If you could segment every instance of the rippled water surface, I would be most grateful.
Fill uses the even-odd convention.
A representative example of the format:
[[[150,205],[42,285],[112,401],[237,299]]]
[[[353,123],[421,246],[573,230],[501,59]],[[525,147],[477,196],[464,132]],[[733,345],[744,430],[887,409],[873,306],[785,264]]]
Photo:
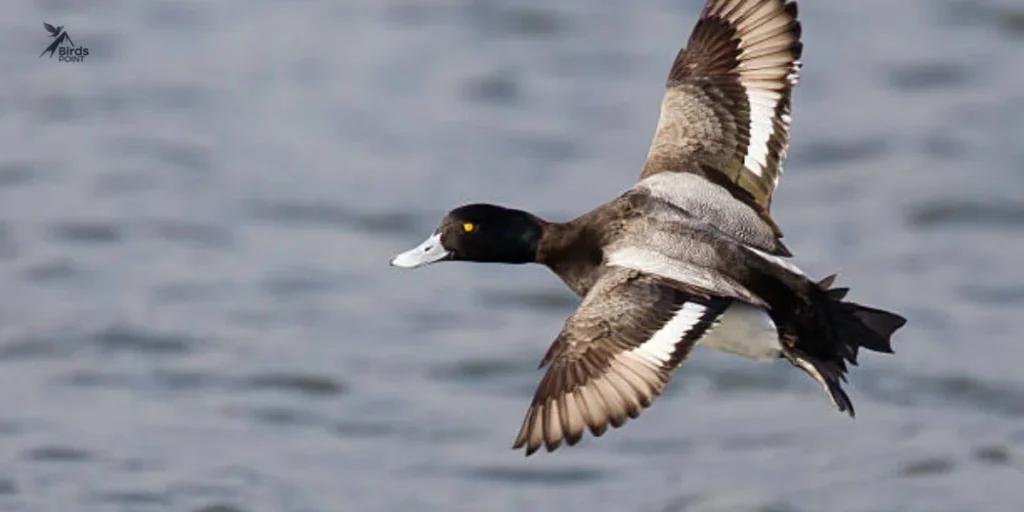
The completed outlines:
[[[851,376],[856,422],[832,411],[815,383],[784,364],[760,365],[699,349],[642,419],[573,448],[527,458],[509,449],[540,373],[535,367],[577,299],[543,268],[445,264],[409,273],[388,268],[388,258],[424,238],[448,208],[473,200],[515,205],[554,219],[568,219],[618,194],[636,179],[654,127],[665,72],[696,18],[699,0],[588,1],[403,0],[349,1],[9,1],[0,27],[0,288],[0,511],[184,511],[188,512],[480,510],[1018,512],[1024,500],[1024,266],[1024,7],[1012,0],[802,1],[806,65],[795,99],[792,155],[772,209],[801,265],[818,276],[837,270],[857,300],[903,312],[912,322],[897,336],[897,356],[867,355]],[[74,42],[92,50],[84,64],[36,58],[49,41],[41,22],[65,25]]]

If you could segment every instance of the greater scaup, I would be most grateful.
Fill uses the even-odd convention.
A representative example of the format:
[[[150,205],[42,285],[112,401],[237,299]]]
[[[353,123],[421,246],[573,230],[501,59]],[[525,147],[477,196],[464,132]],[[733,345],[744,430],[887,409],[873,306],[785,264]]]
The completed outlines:
[[[540,363],[549,367],[540,383],[514,445],[530,455],[544,445],[550,452],[563,443],[576,444],[587,427],[596,436],[639,415],[657,396],[696,343],[756,360],[786,359],[818,381],[837,409],[854,416],[853,405],[842,387],[849,363],[855,364],[860,348],[891,354],[890,336],[907,321],[898,315],[843,300],[848,289],[831,287],[834,275],[816,283],[788,260],[791,254],[781,241],[782,233],[769,215],[772,195],[781,174],[789,139],[791,89],[797,83],[802,48],[796,3],[779,0],[708,0],[685,48],[678,53],[670,71],[656,131],[639,181],[623,195],[567,223],[549,222],[527,212],[486,204],[467,205],[448,212],[437,231],[419,246],[392,259],[391,265],[412,268],[444,260],[510,263],[543,263],[583,299]]]

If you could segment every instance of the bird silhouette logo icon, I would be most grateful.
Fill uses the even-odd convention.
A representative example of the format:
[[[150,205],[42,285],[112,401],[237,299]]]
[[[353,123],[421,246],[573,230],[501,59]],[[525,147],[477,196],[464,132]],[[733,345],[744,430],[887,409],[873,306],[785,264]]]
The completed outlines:
[[[85,57],[89,55],[89,49],[84,47],[76,47],[73,42],[70,36],[63,26],[54,26],[44,21],[43,25],[53,40],[39,56],[39,58],[48,53],[51,59],[57,53],[60,62],[83,62]]]

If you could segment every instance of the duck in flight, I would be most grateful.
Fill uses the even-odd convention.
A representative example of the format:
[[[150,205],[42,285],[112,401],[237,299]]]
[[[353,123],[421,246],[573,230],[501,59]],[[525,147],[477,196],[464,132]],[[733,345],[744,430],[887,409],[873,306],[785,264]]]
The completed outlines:
[[[802,47],[796,2],[781,0],[708,0],[685,48],[680,50],[670,70],[654,137],[638,182],[620,196],[568,222],[550,222],[527,212],[488,204],[471,204],[451,210],[424,243],[391,259],[391,266],[414,268],[443,260],[546,265],[583,299],[540,362],[546,368],[513,446],[529,455],[543,447],[552,452],[562,444],[575,445],[588,428],[595,437],[638,416],[657,397],[696,344],[761,361],[785,360],[817,381],[838,411],[854,416],[854,406],[843,388],[849,364],[856,364],[860,348],[891,354],[890,336],[907,321],[897,314],[846,301],[847,289],[831,287],[835,276],[815,281],[793,264],[780,230],[770,215],[771,200],[785,161],[789,137],[791,92],[798,79]]]

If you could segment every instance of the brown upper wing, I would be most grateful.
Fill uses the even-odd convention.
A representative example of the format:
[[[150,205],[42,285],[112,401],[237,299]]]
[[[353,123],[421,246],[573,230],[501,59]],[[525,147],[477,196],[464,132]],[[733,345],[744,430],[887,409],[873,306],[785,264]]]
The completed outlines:
[[[712,328],[733,299],[715,297],[677,282],[631,269],[609,267],[586,296],[578,309],[569,319],[540,365],[551,365],[539,384],[513,448],[526,448],[526,456],[545,446],[551,452],[564,441],[571,446],[581,439],[584,428],[589,428],[595,436],[603,435],[609,424],[618,428],[630,417],[634,418],[660,394],[671,374],[682,362],[696,343]]]
[[[670,70],[658,125],[641,178],[663,171],[689,172],[701,175],[725,187],[736,197],[765,213],[769,211],[772,195],[781,174],[789,137],[791,91],[798,78],[802,48],[796,3],[782,0],[708,0],[685,49],[680,50]]]

